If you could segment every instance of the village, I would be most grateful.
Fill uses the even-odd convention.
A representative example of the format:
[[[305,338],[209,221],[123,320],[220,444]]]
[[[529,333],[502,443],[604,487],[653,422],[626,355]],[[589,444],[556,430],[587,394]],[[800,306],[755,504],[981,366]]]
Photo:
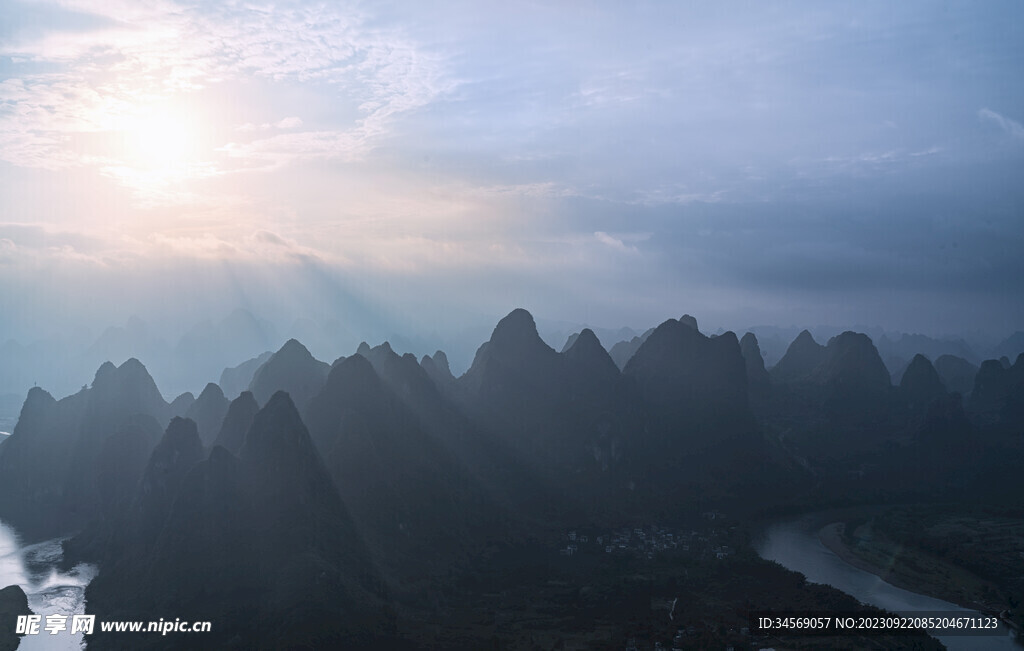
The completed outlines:
[[[582,554],[625,554],[635,557],[651,560],[657,555],[666,552],[684,553],[696,560],[722,560],[735,553],[735,549],[727,543],[732,539],[737,526],[717,511],[704,512],[690,527],[668,528],[655,524],[637,527],[623,527],[611,530],[588,530],[583,528],[568,530],[561,539],[558,550],[560,556],[570,558]]]

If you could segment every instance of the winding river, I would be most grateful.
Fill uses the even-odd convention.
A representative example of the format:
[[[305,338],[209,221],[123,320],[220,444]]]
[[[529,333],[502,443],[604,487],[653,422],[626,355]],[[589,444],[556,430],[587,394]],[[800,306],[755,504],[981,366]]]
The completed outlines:
[[[48,650],[79,650],[84,646],[82,633],[70,635],[70,615],[85,613],[84,590],[97,571],[93,565],[81,564],[66,572],[60,571],[59,564],[62,557],[61,539],[56,539],[28,545],[23,544],[15,529],[0,521],[0,588],[15,584],[20,585],[27,595],[30,608],[36,614],[44,616],[38,635],[24,635],[18,651]],[[52,635],[43,630],[46,615],[59,614],[68,616],[68,630]]]
[[[809,514],[802,517],[777,523],[767,528],[757,546],[757,552],[765,559],[777,562],[787,568],[804,574],[809,582],[830,585],[854,597],[863,603],[901,614],[925,611],[958,611],[969,615],[973,612],[948,602],[912,592],[890,585],[877,576],[849,564],[825,547],[818,537],[821,520],[819,514]],[[950,650],[1024,649],[1015,643],[1007,629],[1003,628],[1004,635],[1000,637],[983,636],[946,636],[935,634]]]

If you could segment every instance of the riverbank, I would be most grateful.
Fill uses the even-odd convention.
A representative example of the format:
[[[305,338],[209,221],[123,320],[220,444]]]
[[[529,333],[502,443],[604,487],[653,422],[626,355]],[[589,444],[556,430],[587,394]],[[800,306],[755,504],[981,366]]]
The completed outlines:
[[[818,538],[825,547],[845,562],[857,568],[870,573],[898,588],[944,600],[964,608],[995,616],[1002,609],[981,597],[983,593],[994,586],[961,569],[901,548],[902,557],[892,550],[893,545],[884,540],[866,541],[862,538],[858,539],[859,551],[852,549],[845,540],[846,522],[832,522],[821,527],[818,531]]]

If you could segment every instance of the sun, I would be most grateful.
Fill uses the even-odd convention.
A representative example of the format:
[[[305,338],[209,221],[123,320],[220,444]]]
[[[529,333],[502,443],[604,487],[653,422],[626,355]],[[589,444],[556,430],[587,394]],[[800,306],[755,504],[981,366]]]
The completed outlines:
[[[125,136],[126,152],[129,164],[147,170],[173,169],[185,166],[196,160],[199,153],[198,149],[197,126],[187,113],[166,108],[158,108],[144,111],[125,125]]]
[[[217,175],[219,170],[209,158],[211,133],[202,115],[186,104],[165,102],[137,105],[117,116],[107,138],[101,173],[154,200],[167,197],[168,188],[175,187],[182,191],[183,184]]]

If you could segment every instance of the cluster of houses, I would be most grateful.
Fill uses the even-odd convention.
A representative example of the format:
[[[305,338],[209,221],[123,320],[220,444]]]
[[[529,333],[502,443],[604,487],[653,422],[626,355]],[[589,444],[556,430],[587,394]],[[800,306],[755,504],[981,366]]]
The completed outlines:
[[[726,532],[720,528],[710,527],[700,531],[694,530],[686,531],[678,530],[674,531],[655,525],[647,527],[623,528],[602,534],[586,533],[575,530],[568,531],[559,550],[561,556],[571,557],[583,551],[594,553],[599,552],[609,554],[622,553],[645,557],[651,560],[657,553],[672,550],[721,560],[732,554],[734,550],[729,546],[719,542]]]

